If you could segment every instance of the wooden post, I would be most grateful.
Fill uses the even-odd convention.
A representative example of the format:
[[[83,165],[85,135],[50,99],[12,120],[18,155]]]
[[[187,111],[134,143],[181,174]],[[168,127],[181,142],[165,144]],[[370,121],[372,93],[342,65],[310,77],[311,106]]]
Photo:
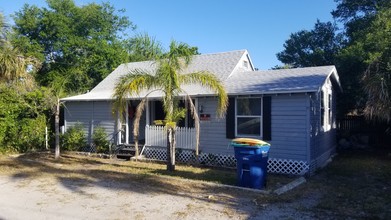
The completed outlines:
[[[46,125],[45,130],[45,147],[47,151],[48,149],[48,129]]]
[[[59,136],[60,136],[59,132],[59,128],[60,116],[59,117],[60,111],[60,100],[61,99],[57,98],[57,102],[55,114],[55,159],[58,159],[60,156],[60,143]]]

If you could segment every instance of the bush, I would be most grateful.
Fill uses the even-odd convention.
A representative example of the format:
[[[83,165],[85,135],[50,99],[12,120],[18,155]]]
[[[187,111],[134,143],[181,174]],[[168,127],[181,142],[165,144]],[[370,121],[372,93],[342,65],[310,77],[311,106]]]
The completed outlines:
[[[87,145],[86,138],[83,128],[83,126],[81,123],[77,123],[72,127],[68,128],[66,132],[62,135],[62,146],[64,150],[75,151],[80,150]]]
[[[30,150],[44,149],[45,137],[46,117],[43,115],[41,115],[36,118],[32,119],[24,119],[20,121],[19,141],[20,145],[19,150],[20,151],[24,152]]]
[[[31,91],[21,91],[16,87],[8,84],[0,83],[0,152],[4,153],[15,152],[24,152],[32,150],[43,149],[44,144],[46,121],[46,115],[47,109],[43,103],[44,97],[43,90],[39,89]]]
[[[93,136],[92,139],[98,153],[107,153],[109,150],[109,142],[107,139],[107,135],[104,128],[102,127],[98,126],[94,128]]]

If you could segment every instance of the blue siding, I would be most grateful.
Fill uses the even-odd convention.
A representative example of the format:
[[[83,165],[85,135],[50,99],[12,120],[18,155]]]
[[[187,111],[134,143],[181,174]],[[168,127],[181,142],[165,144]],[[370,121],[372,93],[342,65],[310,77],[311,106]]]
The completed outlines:
[[[289,159],[306,161],[307,159],[307,120],[308,96],[305,94],[298,94],[294,95],[278,95],[272,97],[272,135],[270,155],[271,158]]]
[[[92,135],[94,127],[99,126],[105,128],[107,134],[109,139],[111,138],[115,130],[115,120],[111,110],[112,106],[110,102],[104,101],[99,101],[89,102],[86,101],[82,102],[65,102],[65,112],[64,116],[65,122],[65,130],[73,126],[77,123],[81,123],[83,125],[85,133],[86,133],[88,142],[91,142]]]
[[[311,118],[310,116],[311,124],[311,142],[310,140],[311,172],[312,172],[318,168],[323,166],[327,161],[335,152],[337,143],[336,142],[336,92],[335,87],[332,87],[332,118],[331,129],[325,131],[321,124],[321,106],[320,93],[314,93],[311,97]]]
[[[226,122],[225,118],[217,118],[216,112],[217,106],[217,99],[213,97],[206,98],[198,98],[198,105],[203,105],[204,109],[203,114],[211,114],[210,120],[206,121],[200,121],[200,148],[201,152],[207,153],[229,155],[233,155],[233,149],[229,147],[230,140],[226,139],[226,132],[225,125],[226,127]]]
[[[309,104],[308,100],[309,96],[305,94],[299,94],[297,95],[282,95],[272,96],[272,139],[270,142],[272,146],[270,152],[270,157],[283,159],[302,160],[307,161],[308,131],[307,121]],[[205,114],[211,114],[211,120],[201,122],[200,143],[200,151],[206,153],[222,154],[233,155],[233,149],[229,145],[231,140],[226,138],[225,129],[226,124],[225,119],[220,119],[216,118],[216,98],[200,98],[198,102],[204,106]]]

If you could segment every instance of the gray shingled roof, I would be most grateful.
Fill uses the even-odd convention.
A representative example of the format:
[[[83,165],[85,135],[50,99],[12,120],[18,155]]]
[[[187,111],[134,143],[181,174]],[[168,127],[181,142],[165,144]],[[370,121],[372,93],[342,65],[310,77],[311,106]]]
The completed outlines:
[[[257,71],[237,73],[234,74],[225,81],[225,88],[229,94],[264,94],[310,92],[314,92],[319,90],[319,89],[324,83],[327,77],[333,76],[339,85],[339,82],[335,67],[333,66],[322,66],[320,67],[313,67],[289,69],[272,70],[262,71]]]
[[[184,74],[199,71],[208,71],[215,74],[223,83],[228,94],[259,94],[282,93],[312,92],[318,91],[328,77],[332,76],[339,85],[338,75],[334,66],[328,66],[290,69],[259,71],[244,72],[240,70],[240,61],[243,56],[248,54],[246,50],[238,50],[229,52],[210,54],[196,55],[188,68],[183,71]],[[151,61],[144,62],[137,62],[122,64],[117,68],[92,90],[85,94],[61,99],[65,101],[109,100],[111,100],[115,84],[119,78],[133,70],[138,69],[153,73],[157,66]],[[189,95],[196,96],[215,95],[212,92],[198,85],[185,85],[182,87]],[[163,93],[155,92],[149,95],[152,97],[161,97]],[[138,97],[144,97],[148,91],[140,93]]]
[[[236,51],[224,52],[220,53],[197,55],[194,57],[191,63],[183,72],[184,74],[199,71],[208,71],[215,74],[222,82],[234,71],[242,57],[247,54],[247,50],[238,50]],[[63,101],[76,100],[107,100],[112,99],[112,96],[115,84],[119,78],[133,70],[138,69],[148,72],[152,74],[156,69],[156,65],[151,61],[145,61],[143,62],[136,62],[124,64],[121,65],[117,68],[88,93],[62,99]],[[193,95],[202,94],[211,94],[211,92],[206,90],[201,87],[196,85],[184,86],[184,90],[189,94]],[[161,97],[161,93],[156,93],[151,96]],[[147,93],[142,93],[138,95],[142,97]]]

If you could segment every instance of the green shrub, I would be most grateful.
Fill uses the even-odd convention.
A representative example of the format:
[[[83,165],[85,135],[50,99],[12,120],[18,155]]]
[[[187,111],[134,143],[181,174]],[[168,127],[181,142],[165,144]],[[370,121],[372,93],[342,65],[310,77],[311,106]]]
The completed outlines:
[[[78,123],[73,126],[67,129],[67,130],[62,136],[62,146],[64,150],[75,151],[80,150],[87,145],[86,138],[86,136],[83,129],[83,125],[80,123]]]
[[[24,152],[32,150],[42,149],[44,146],[45,131],[46,123],[46,117],[45,113],[49,111],[47,107],[43,102],[44,98],[43,90],[39,89],[31,91],[21,91],[16,87],[8,84],[0,83],[0,152],[6,153],[13,152]]]
[[[36,118],[31,119],[27,118],[23,119],[20,123],[19,140],[19,151],[26,152],[24,151],[42,149],[44,148],[45,137],[46,117],[43,115],[41,115]]]
[[[93,136],[92,139],[98,153],[107,153],[109,150],[109,142],[107,139],[107,135],[104,128],[100,126],[98,126],[94,128]]]

